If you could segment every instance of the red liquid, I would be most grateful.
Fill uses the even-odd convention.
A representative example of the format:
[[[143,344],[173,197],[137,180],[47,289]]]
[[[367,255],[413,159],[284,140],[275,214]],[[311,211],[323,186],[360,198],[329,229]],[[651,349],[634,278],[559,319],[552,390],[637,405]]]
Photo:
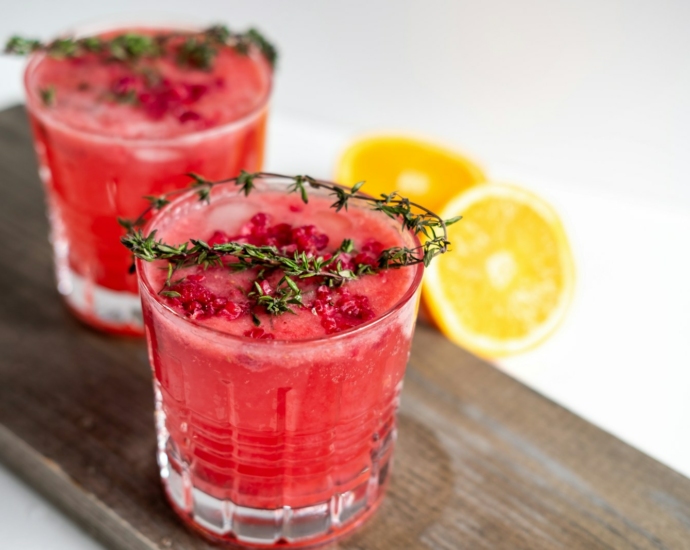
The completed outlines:
[[[98,59],[61,60],[39,56],[32,58],[25,77],[29,109],[42,178],[46,186],[60,287],[72,307],[83,317],[97,325],[117,331],[138,331],[136,324],[101,317],[88,297],[100,288],[137,294],[136,276],[128,274],[132,256],[118,242],[124,231],[117,222],[118,217],[135,219],[147,205],[143,195],[158,195],[189,184],[188,172],[196,172],[214,180],[235,176],[242,170],[256,171],[262,168],[268,98],[271,82],[271,69],[259,53],[244,57],[228,47],[220,50],[212,71],[180,69],[171,58],[150,62],[161,83],[148,90],[124,64],[104,62]],[[109,99],[107,94],[130,89],[139,94],[140,105],[118,103]],[[86,289],[82,298],[74,299],[69,290],[73,276],[84,278]],[[54,100],[49,107],[39,99],[39,89],[54,88]]]
[[[161,469],[169,496],[179,513],[217,539],[267,545],[280,541],[294,545],[334,538],[377,505],[384,492],[395,433],[395,416],[416,315],[416,291],[422,267],[383,271],[379,275],[364,276],[334,292],[366,297],[372,314],[352,329],[326,334],[328,323],[311,307],[317,297],[317,286],[302,280],[304,307],[275,318],[260,312],[261,328],[275,339],[254,339],[240,336],[253,327],[249,313],[232,320],[221,314],[193,320],[178,303],[157,295],[165,277],[160,265],[139,263],[142,274],[142,302],[158,398]],[[353,239],[358,250],[374,236],[384,247],[410,245],[413,237],[399,233],[397,224],[382,215],[356,208],[337,214],[328,208],[331,198],[311,197],[307,207],[294,196],[267,192],[244,199],[228,188],[214,197],[210,206],[200,206],[194,198],[167,219],[165,211],[152,225],[167,242],[183,242],[191,236],[209,238],[218,229],[235,236],[251,225],[251,219],[258,211],[269,214],[272,223],[289,223],[293,228],[312,223],[330,242],[320,253],[332,252],[346,236]],[[226,268],[206,271],[200,283],[215,296],[242,303],[243,294],[257,273],[231,274]],[[293,519],[310,506],[305,525]],[[222,508],[226,511],[215,516],[207,509]],[[270,516],[256,519],[256,509]]]

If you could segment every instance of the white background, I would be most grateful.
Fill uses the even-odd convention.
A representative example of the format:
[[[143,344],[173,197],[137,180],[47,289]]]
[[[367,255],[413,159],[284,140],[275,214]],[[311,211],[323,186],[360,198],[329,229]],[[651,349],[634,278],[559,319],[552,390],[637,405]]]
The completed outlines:
[[[690,138],[690,3],[681,1],[549,0],[349,0],[345,2],[256,0],[241,2],[222,0],[169,1],[119,0],[116,13],[105,3],[86,0],[3,2],[0,39],[16,32],[48,38],[77,23],[142,10],[193,22],[225,22],[238,30],[254,23],[282,47],[274,99],[268,163],[271,169],[330,176],[339,151],[361,131],[394,130],[433,138],[475,156],[493,178],[510,181],[536,191],[553,203],[562,215],[578,262],[578,288],[567,320],[554,336],[534,352],[500,362],[503,369],[552,398],[686,475],[690,475],[690,169],[687,150]],[[0,469],[0,548],[93,549],[96,545],[4,470]],[[21,100],[21,60],[0,58],[0,107]]]

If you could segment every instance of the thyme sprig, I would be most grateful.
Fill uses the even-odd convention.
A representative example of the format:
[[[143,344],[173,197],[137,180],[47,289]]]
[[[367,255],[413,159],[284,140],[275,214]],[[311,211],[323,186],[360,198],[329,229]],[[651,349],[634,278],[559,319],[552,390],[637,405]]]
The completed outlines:
[[[344,269],[338,261],[337,254],[327,259],[322,256],[315,257],[302,252],[297,252],[291,255],[281,253],[275,246],[257,246],[246,243],[234,242],[210,245],[202,240],[191,239],[189,243],[171,245],[155,239],[156,233],[155,229],[146,237],[141,230],[134,230],[123,237],[122,242],[135,256],[145,261],[167,260],[175,270],[196,265],[204,268],[225,266],[235,271],[241,271],[254,268],[269,270],[279,269],[286,275],[304,279],[314,277],[324,277],[332,287],[356,278],[357,274],[349,269]],[[360,275],[369,272],[363,265],[357,270]],[[234,262],[225,264],[225,257],[234,258]]]
[[[253,47],[260,51],[273,67],[277,60],[277,49],[257,30],[252,28],[244,32],[234,32],[222,25],[215,25],[199,32],[184,32],[164,33],[152,35],[128,32],[108,38],[93,36],[79,38],[71,37],[60,38],[47,42],[13,35],[6,43],[4,51],[9,54],[26,55],[39,51],[43,51],[55,58],[77,58],[89,55],[99,55],[110,61],[115,61],[133,64],[143,59],[153,59],[173,53],[178,64],[185,67],[210,70],[220,47],[232,47],[240,54],[247,55]],[[169,48],[169,42],[174,40],[174,46]]]
[[[368,274],[373,274],[382,269],[396,269],[421,263],[428,267],[433,258],[448,251],[447,227],[462,218],[458,217],[445,220],[426,208],[396,193],[383,194],[378,199],[360,192],[363,182],[350,187],[304,175],[290,176],[265,172],[251,173],[243,171],[238,177],[217,181],[211,181],[197,174],[189,174],[199,200],[210,202],[212,188],[221,184],[233,183],[242,194],[249,195],[256,187],[255,180],[260,177],[287,181],[286,192],[298,194],[304,203],[309,203],[309,189],[326,190],[335,198],[331,206],[336,211],[346,210],[353,199],[359,201],[401,223],[402,228],[425,237],[423,243],[415,247],[394,247],[381,251],[375,265],[359,263],[349,268],[344,265],[342,255],[351,253],[354,249],[353,241],[347,238],[331,256],[319,256],[302,252],[286,253],[273,246],[258,246],[236,241],[211,245],[202,240],[192,239],[185,243],[173,245],[156,238],[156,229],[145,235],[142,228],[150,214],[165,207],[173,196],[187,192],[189,189],[179,189],[160,196],[148,196],[149,206],[135,221],[118,220],[128,232],[121,240],[134,256],[145,261],[167,260],[169,264],[167,288],[175,270],[196,265],[206,268],[213,266],[224,267],[237,271],[258,268],[261,277],[265,271],[279,270],[284,275],[273,294],[267,295],[257,282],[249,296],[269,313],[277,315],[291,310],[290,305],[301,304],[301,292],[293,280],[319,277],[330,286],[338,286]]]
[[[288,312],[294,314],[294,310],[289,306],[294,305],[303,306],[301,291],[295,282],[285,274],[276,287],[272,294],[266,293],[258,280],[254,282],[254,290],[248,293],[247,296],[254,299],[257,306],[262,307],[271,315],[279,315]]]

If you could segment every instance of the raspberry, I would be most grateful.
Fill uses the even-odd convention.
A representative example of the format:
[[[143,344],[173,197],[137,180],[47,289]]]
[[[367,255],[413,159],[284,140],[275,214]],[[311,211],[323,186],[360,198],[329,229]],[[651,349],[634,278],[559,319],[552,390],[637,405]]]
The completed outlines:
[[[250,244],[257,246],[273,246],[282,249],[284,253],[291,254],[296,251],[314,254],[328,246],[329,239],[327,235],[318,232],[315,226],[311,225],[297,227],[293,227],[289,224],[285,223],[269,226],[270,218],[266,213],[256,213],[241,230],[242,237]]]
[[[315,253],[320,250],[324,249],[328,245],[329,239],[327,235],[317,232],[315,225],[307,225],[294,228],[291,235],[293,243],[296,244],[297,248],[300,252],[308,252]]]
[[[230,320],[234,320],[241,316],[247,309],[236,303],[232,302],[228,302],[226,305],[219,313],[223,315]]]
[[[367,239],[362,246],[361,250],[354,258],[354,264],[362,264],[369,265],[373,267],[378,267],[378,259],[384,248],[383,244],[373,239]]]
[[[246,225],[242,227],[241,234],[244,236],[248,243],[257,246],[262,246],[266,245],[268,224],[271,218],[266,214],[261,212],[254,215]]]
[[[311,307],[313,312],[321,317],[321,323],[327,334],[337,333],[357,326],[375,317],[374,313],[366,296],[357,294],[353,295],[348,290],[333,291],[323,284],[316,291],[316,298]]]
[[[148,89],[140,93],[138,97],[140,103],[145,111],[151,118],[158,119],[163,117],[176,104],[180,103],[180,94],[173,86],[168,79],[163,79],[157,85],[149,87]]]
[[[329,241],[329,237],[325,234],[316,234],[313,238],[313,243],[317,250],[323,250],[327,246]]]
[[[208,86],[200,84],[173,83],[168,79],[163,79],[154,85],[143,88],[143,83],[134,77],[124,77],[113,85],[113,92],[121,96],[133,91],[138,92],[137,99],[144,110],[151,118],[158,119],[169,113],[174,114],[181,123],[192,121],[204,121],[203,117],[196,111],[184,108],[197,102],[208,92]]]
[[[348,292],[344,291],[341,297],[336,304],[336,306],[344,318],[365,321],[372,319],[374,315],[373,311],[370,306],[368,297],[361,295],[352,295]]]
[[[189,317],[193,319],[204,319],[221,314],[232,319],[238,318],[246,310],[243,306],[230,301],[226,298],[217,296],[207,289],[202,283],[205,277],[200,274],[192,274],[185,279],[171,286],[167,289],[176,293],[180,296],[166,297],[169,303],[179,308]]]
[[[362,252],[369,252],[377,256],[383,251],[384,247],[382,243],[373,239],[367,239],[361,248]]]
[[[267,226],[270,220],[269,214],[261,213],[261,212],[254,215],[250,220],[250,224],[258,228]]]
[[[222,231],[215,231],[209,239],[208,239],[207,243],[212,246],[218,244],[223,244],[228,242],[232,239],[228,234]]]
[[[116,80],[111,86],[111,92],[115,95],[119,97],[125,96],[131,92],[137,92],[139,87],[139,82],[137,78],[133,76],[129,75],[128,76],[124,76]]]
[[[278,247],[284,247],[291,244],[292,226],[286,223],[283,223],[270,227],[267,232],[267,236],[268,244]]]
[[[331,317],[335,310],[333,305],[329,301],[323,300],[315,300],[312,306],[312,310],[317,314],[326,317]]]
[[[371,254],[365,252],[361,252],[356,255],[353,262],[355,265],[362,264],[369,265],[373,267],[378,267],[378,256],[374,256]]]
[[[327,334],[331,334],[336,333],[340,331],[336,322],[332,317],[323,317],[321,323]]]
[[[316,293],[318,299],[322,300],[326,300],[330,299],[331,295],[331,291],[329,287],[325,285],[322,285],[317,288]]]
[[[208,86],[201,84],[187,84],[186,87],[187,96],[185,99],[185,103],[189,104],[197,101],[203,97],[208,91]]]

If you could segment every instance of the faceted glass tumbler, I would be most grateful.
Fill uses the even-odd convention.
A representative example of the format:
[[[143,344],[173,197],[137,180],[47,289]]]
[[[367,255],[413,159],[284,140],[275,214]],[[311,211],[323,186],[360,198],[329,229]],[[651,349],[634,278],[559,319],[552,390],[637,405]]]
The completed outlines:
[[[31,57],[24,76],[27,105],[41,177],[46,193],[58,288],[71,310],[83,321],[105,332],[142,335],[143,329],[137,279],[129,271],[132,256],[119,242],[124,233],[117,218],[135,220],[148,204],[143,196],[156,196],[189,185],[188,172],[203,173],[207,178],[220,179],[235,176],[243,169],[252,172],[262,169],[271,78],[257,108],[240,119],[222,125],[167,138],[127,138],[113,134],[89,132],[72,126],[59,118],[44,104],[34,81],[45,54],[37,53]]]
[[[296,547],[326,542],[358,525],[378,507],[387,486],[396,432],[396,414],[416,318],[422,265],[406,268],[416,270],[411,286],[392,309],[375,319],[348,331],[307,340],[258,340],[219,332],[186,318],[165,304],[147,279],[145,262],[137,262],[149,355],[154,377],[159,468],[166,494],[173,508],[185,522],[212,540],[258,547]],[[176,215],[172,207],[157,216]],[[156,217],[147,228],[156,229]],[[410,234],[410,246],[418,241]]]

